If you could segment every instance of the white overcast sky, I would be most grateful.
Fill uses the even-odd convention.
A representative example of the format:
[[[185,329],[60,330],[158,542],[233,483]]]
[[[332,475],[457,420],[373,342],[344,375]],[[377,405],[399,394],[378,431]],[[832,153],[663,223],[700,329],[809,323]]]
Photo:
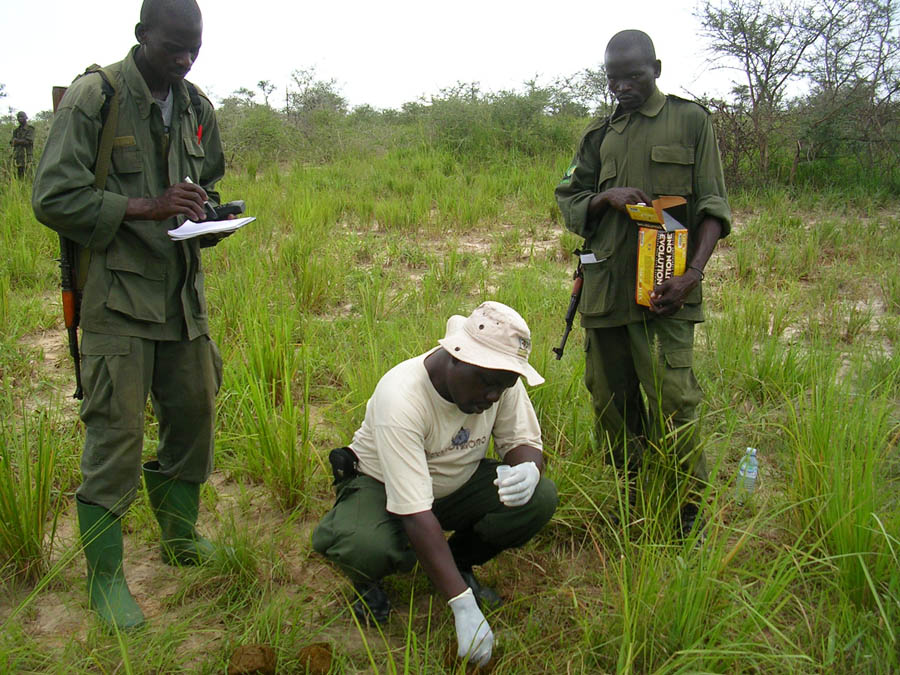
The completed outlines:
[[[524,81],[536,76],[541,84],[601,63],[606,42],[618,29],[641,28],[653,38],[663,66],[660,88],[668,93],[726,94],[732,73],[709,69],[694,16],[695,0],[560,1],[458,0],[447,2],[394,0],[294,2],[283,0],[199,0],[204,16],[204,41],[199,57],[189,77],[217,102],[241,86],[254,89],[258,81],[266,78],[278,86],[269,103],[278,106],[284,97],[284,87],[294,69],[315,67],[318,78],[334,79],[351,106],[367,103],[379,108],[395,108],[458,82],[480,82],[482,91],[520,88]],[[67,84],[90,63],[108,64],[121,59],[135,42],[133,30],[139,15],[141,0],[1,0],[0,5],[0,82],[6,85],[7,98],[0,100],[0,111],[24,110],[30,115],[51,107],[51,86]]]

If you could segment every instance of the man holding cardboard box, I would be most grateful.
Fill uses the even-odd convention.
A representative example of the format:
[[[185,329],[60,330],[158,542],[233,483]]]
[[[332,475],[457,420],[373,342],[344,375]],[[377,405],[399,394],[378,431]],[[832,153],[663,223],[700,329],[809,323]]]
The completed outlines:
[[[702,301],[703,271],[719,239],[729,233],[731,217],[716,140],[707,110],[695,103],[660,92],[655,83],[662,70],[651,39],[642,31],[628,30],[616,34],[607,45],[605,60],[609,87],[619,103],[611,117],[594,120],[581,140],[573,162],[555,191],[567,228],[586,239],[582,259],[584,288],[579,308],[586,333],[586,385],[592,396],[598,441],[606,445],[616,468],[627,472],[631,487],[648,443],[661,448],[674,448],[680,468],[678,474],[688,477],[688,495],[679,513],[678,532],[685,537],[696,525],[699,508],[699,492],[708,477],[704,455],[697,445],[697,407],[703,394],[692,372],[694,324],[704,320]],[[685,271],[654,285],[646,307],[636,301],[639,223],[628,216],[626,205],[650,204],[659,196],[684,197],[685,203],[666,211],[688,229]]]

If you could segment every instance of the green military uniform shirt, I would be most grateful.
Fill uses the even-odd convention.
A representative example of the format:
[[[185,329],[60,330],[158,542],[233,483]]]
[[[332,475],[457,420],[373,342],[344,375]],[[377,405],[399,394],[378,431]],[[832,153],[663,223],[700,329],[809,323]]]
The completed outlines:
[[[670,211],[689,231],[688,262],[693,254],[696,229],[706,216],[717,217],[722,223],[722,237],[730,231],[731,217],[717,145],[708,112],[698,104],[661,93],[657,89],[639,110],[623,114],[610,121],[604,135],[603,130],[608,120],[595,120],[585,132],[573,161],[556,190],[556,196],[568,229],[585,238],[585,248],[593,252],[597,262],[584,264],[584,289],[579,307],[584,327],[597,328],[625,325],[653,316],[648,309],[636,303],[635,296],[638,226],[624,213],[609,207],[599,219],[588,216],[588,204],[594,195],[614,187],[637,187],[654,199],[662,195],[678,195],[686,198],[688,205]],[[699,285],[686,297],[685,306],[673,317],[693,321],[703,321],[702,290]]]
[[[10,143],[13,147],[14,162],[16,166],[25,166],[31,163],[33,158],[33,148],[35,131],[33,126],[27,124],[23,126],[16,126],[13,132],[13,136]],[[26,144],[15,144],[17,140],[25,140]]]
[[[95,165],[102,126],[101,109],[105,101],[100,74],[93,73],[77,79],[68,89],[55,116],[37,172],[33,192],[33,204],[38,220],[92,252],[81,311],[81,326],[86,331],[159,340],[192,339],[208,333],[208,320],[198,239],[174,243],[166,233],[183,222],[183,217],[154,221],[124,220],[128,198],[151,198],[160,196],[168,187],[189,177],[204,188],[215,205],[220,201],[213,185],[224,175],[224,155],[212,104],[203,96],[198,120],[184,82],[173,85],[173,115],[168,133],[163,126],[162,115],[134,61],[134,47],[124,60],[105,68],[117,92],[119,110],[109,174],[104,191],[93,188]]]

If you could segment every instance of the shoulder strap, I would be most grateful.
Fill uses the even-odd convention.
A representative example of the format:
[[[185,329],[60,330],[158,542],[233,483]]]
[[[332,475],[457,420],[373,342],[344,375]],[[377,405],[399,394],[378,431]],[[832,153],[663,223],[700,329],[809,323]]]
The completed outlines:
[[[192,106],[199,121],[200,118],[201,106],[201,100],[199,92],[196,86],[192,83],[186,80],[185,82],[190,98]]]
[[[198,126],[201,122],[201,109],[202,107],[200,94],[196,86],[192,83],[186,80],[184,80],[196,118]]]
[[[85,74],[96,73],[102,77],[102,87],[105,99],[101,112],[101,119],[103,123],[98,150],[95,168],[95,179],[94,186],[98,189],[104,189],[111,162],[111,154],[117,125],[119,105],[119,99],[109,74],[97,64],[93,64],[86,69]]]

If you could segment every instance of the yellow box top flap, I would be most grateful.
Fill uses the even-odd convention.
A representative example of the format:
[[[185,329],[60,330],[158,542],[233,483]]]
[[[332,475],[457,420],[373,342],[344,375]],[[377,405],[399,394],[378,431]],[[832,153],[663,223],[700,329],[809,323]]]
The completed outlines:
[[[660,224],[663,222],[661,214],[658,214],[653,207],[642,204],[633,205],[631,204],[626,204],[626,209],[630,217],[634,220],[642,222]]]
[[[630,217],[634,220],[647,223],[651,223],[663,226],[667,229],[673,229],[673,223],[679,223],[673,218],[663,213],[663,210],[686,204],[686,198],[679,196],[662,196],[652,201],[652,206],[641,204],[632,205],[627,203],[626,209]]]

